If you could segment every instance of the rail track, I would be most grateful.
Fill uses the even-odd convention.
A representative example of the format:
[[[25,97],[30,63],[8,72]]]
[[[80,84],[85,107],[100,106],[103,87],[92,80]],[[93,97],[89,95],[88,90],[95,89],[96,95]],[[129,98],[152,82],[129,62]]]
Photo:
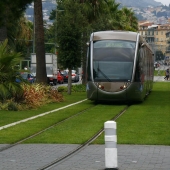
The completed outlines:
[[[46,165],[45,165],[42,167],[36,170],[48,170],[56,166],[62,162],[66,160],[70,157],[75,155],[86,147],[96,139],[104,132],[104,128],[101,129],[93,136],[88,140],[82,144],[78,146],[78,147],[67,154],[53,161]],[[116,120],[122,115],[123,115],[130,106],[131,105],[128,105],[115,116],[110,120],[116,121],[114,120]]]
[[[63,123],[81,114],[92,108],[96,106],[96,105],[93,106],[88,108],[69,117],[61,121],[57,122],[54,124],[36,133],[30,136],[23,139],[12,144],[10,144],[6,146],[1,148],[0,151],[1,152],[8,149],[13,147],[17,145],[22,143],[27,140],[35,137],[45,132],[50,129],[59,125],[62,123]]]
[[[102,128],[92,137],[87,140],[87,141],[80,145],[79,146],[68,153],[64,155],[60,156],[62,157],[56,158],[56,159],[37,169],[38,170],[44,170],[49,169],[58,165],[62,162],[69,158],[70,157],[74,155],[75,155],[86,147],[96,139],[103,133],[104,129],[105,128]],[[56,127],[61,124],[70,120],[77,116],[82,116],[80,115],[98,106],[98,105],[96,102],[94,105],[75,114],[67,118],[48,127],[32,135],[23,139],[12,144],[6,145],[6,146],[1,148],[0,151],[1,152],[5,151],[18,145],[21,144],[29,139],[33,138],[43,133],[52,128]],[[122,111],[122,109],[110,120],[114,120],[115,121],[117,119],[126,112],[126,111],[130,106],[131,105],[127,105]]]

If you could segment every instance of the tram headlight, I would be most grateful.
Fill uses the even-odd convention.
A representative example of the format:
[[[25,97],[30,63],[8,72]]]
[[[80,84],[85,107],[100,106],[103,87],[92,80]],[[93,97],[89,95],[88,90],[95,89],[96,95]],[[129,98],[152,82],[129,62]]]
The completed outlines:
[[[126,89],[129,85],[129,83],[125,83],[123,84],[125,85],[121,86],[120,87],[121,90]]]
[[[104,86],[100,84],[99,83],[98,88],[103,89],[104,89]]]

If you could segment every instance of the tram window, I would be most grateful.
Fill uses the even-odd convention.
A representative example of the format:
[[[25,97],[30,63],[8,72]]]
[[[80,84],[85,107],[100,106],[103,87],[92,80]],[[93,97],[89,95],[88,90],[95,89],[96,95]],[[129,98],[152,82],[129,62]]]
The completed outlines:
[[[130,81],[131,79],[132,74],[133,62],[118,62],[98,61],[93,63],[94,65],[93,70],[95,73],[94,80],[97,81]]]
[[[110,40],[104,40],[102,41],[98,41],[94,42],[93,55],[93,75],[94,81],[130,81],[132,76],[132,71],[135,53],[135,42],[131,41]]]
[[[135,49],[123,48],[101,48],[97,49],[94,49],[93,52],[93,59],[96,60],[100,60],[115,61],[133,61],[134,59],[135,53]]]
[[[96,60],[100,60],[117,61],[132,61],[134,60],[135,50],[135,45],[136,43],[132,41],[114,40],[103,40],[101,41],[97,41],[93,43],[93,59]]]
[[[131,41],[119,40],[102,40],[100,41],[95,41],[94,44],[94,48],[107,48],[111,47],[114,48],[112,47],[125,48],[135,48],[135,42]]]

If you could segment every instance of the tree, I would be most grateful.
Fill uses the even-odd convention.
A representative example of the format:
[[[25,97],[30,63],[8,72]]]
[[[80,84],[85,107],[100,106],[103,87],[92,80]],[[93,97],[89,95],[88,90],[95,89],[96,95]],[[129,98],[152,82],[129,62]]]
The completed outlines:
[[[84,75],[83,83],[85,83],[86,77],[86,59],[87,49],[86,42],[89,41],[89,37],[91,33],[95,31],[108,30],[126,30],[137,31],[138,26],[137,21],[137,19],[134,14],[131,10],[126,8],[120,9],[119,8],[119,4],[118,2],[117,4],[115,0],[109,0],[105,1],[101,0],[73,0],[69,2],[73,5],[74,7],[76,3],[76,8],[73,12],[68,10],[68,9],[65,5],[67,1],[68,0],[57,0],[58,8],[60,9],[64,9],[64,13],[57,13],[58,18],[57,19],[57,26],[62,30],[62,34],[60,35],[64,35],[65,33],[66,28],[67,28],[71,29],[72,25],[71,26],[72,19],[74,15],[83,15],[83,19],[87,21],[83,23],[81,22],[78,23],[80,28],[81,34],[81,56],[83,68],[83,77]],[[59,55],[62,59],[62,55],[60,55],[64,49],[61,45],[66,46],[67,42],[67,41],[63,40],[63,41],[60,45],[60,47]],[[69,11],[69,14],[72,18],[67,19],[61,16],[66,14],[66,11]],[[70,35],[73,39],[75,36],[75,34],[71,34]],[[57,37],[58,40],[61,37]],[[58,31],[57,29],[57,35],[58,33],[59,29]],[[53,10],[53,14],[55,13]]]
[[[81,42],[83,27],[81,26],[85,25],[86,21],[84,17],[81,12],[81,10],[79,4],[73,0],[66,0],[61,4],[59,4],[64,6],[64,11],[62,12],[60,11],[57,15],[57,42],[59,46],[58,53],[58,61],[63,67],[64,68],[68,68],[69,72],[68,85],[68,94],[71,94],[71,69],[80,67],[81,63],[81,46],[82,48]]]
[[[35,41],[36,59],[36,64],[37,62],[36,71],[36,81],[40,83],[47,83],[46,63],[45,60],[45,53],[44,36],[43,20],[42,9],[42,1],[40,0],[35,0],[34,3],[34,10],[35,28]]]
[[[129,9],[125,7],[123,7],[120,11],[122,12],[120,13],[122,17],[121,16],[122,24],[122,28],[123,30],[136,31],[138,30],[138,21],[133,11],[131,10],[133,9]]]
[[[33,36],[33,23],[28,20],[23,16],[17,21],[17,25],[12,29],[14,30],[11,30],[11,34],[13,37],[15,41],[15,50],[19,52],[23,51],[22,52],[22,56],[23,54],[24,58],[26,58],[30,57],[30,52],[32,52],[32,48],[31,48],[33,44],[33,40],[32,42]]]
[[[16,1],[10,0],[2,0],[4,1],[0,1],[0,33],[0,41],[4,41],[7,38],[9,38],[9,34],[8,29],[16,25],[12,24],[15,23],[17,19],[18,20],[25,10],[28,4],[32,2],[34,0],[14,0]]]

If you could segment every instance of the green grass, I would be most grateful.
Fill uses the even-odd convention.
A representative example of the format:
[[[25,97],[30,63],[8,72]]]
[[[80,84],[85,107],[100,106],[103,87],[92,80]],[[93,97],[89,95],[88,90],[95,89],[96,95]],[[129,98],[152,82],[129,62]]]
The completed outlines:
[[[74,117],[74,119],[68,121],[58,127],[55,127],[47,132],[44,133],[33,139],[27,141],[26,143],[60,143],[75,144],[82,143],[88,140],[90,136],[92,136],[96,133],[104,126],[104,122],[111,119],[126,106],[122,105],[118,106],[110,105],[99,105],[85,112],[80,116]]]
[[[165,70],[154,70],[154,76],[165,76]]]
[[[134,105],[122,116],[117,120],[117,133],[118,143],[121,144],[134,144],[161,145],[170,145],[170,133],[169,129],[170,125],[170,87],[169,83],[161,82],[157,83],[154,83],[154,87],[152,92],[151,93],[142,104],[138,104]],[[103,144],[104,142],[104,134],[103,134],[93,143]]]
[[[170,84],[165,82],[155,82],[151,94],[147,97],[143,103],[131,106],[129,110],[122,116],[117,120],[117,136],[119,144],[127,144],[170,145],[170,134],[169,130],[170,124]],[[118,105],[120,106],[112,105],[100,104],[92,109],[85,112],[80,116],[75,117],[71,120],[51,129],[35,138],[28,141],[25,143],[82,143],[104,126],[104,122],[111,119],[116,114],[123,109],[124,105]],[[40,130],[45,128],[54,123],[64,119],[69,116],[81,111],[94,105],[94,103],[88,100],[82,103],[60,111],[58,112],[52,113],[43,117],[32,120],[0,131],[0,143],[13,143]],[[3,119],[6,124],[15,120],[16,119],[23,119],[25,113],[25,118],[30,116],[39,114],[48,110],[51,108],[54,109],[86,98],[86,93],[72,93],[72,96],[64,94],[66,100],[62,103],[59,103],[55,106],[51,105],[43,106],[43,108],[26,112],[11,112],[11,111],[0,113],[0,116],[6,118],[0,119],[1,124],[3,124]],[[98,139],[93,142],[96,144],[104,144],[104,133]],[[5,113],[9,114],[5,117],[3,114],[7,114]],[[12,113],[11,115],[8,113]]]
[[[8,111],[0,110],[0,126],[5,126],[3,125],[9,124],[13,122],[15,122],[23,119],[37,115],[48,111],[56,109],[60,107],[65,106],[72,103],[82,100],[86,98],[86,93],[84,92],[80,92],[78,93],[74,92],[73,91],[71,95],[66,94],[68,93],[63,93],[64,97],[64,102],[57,103],[53,103],[45,105],[37,109],[33,109],[24,111]]]
[[[93,109],[83,113],[83,116],[78,116],[66,122],[58,127],[54,127],[46,132],[40,135],[32,140],[27,141],[27,143],[81,143],[86,140],[93,134],[97,132],[102,126],[103,128],[104,121],[105,121],[111,118],[115,115],[116,115],[118,111],[122,110],[125,106],[115,106],[111,105],[109,106],[103,105],[99,105],[101,106],[94,107]],[[85,101],[77,106],[77,105],[59,111],[24,123],[5,129],[0,131],[0,143],[13,143],[28,136],[45,128],[68,117],[84,110],[92,106],[94,106],[93,102],[89,101]],[[107,112],[104,114],[102,113]]]

